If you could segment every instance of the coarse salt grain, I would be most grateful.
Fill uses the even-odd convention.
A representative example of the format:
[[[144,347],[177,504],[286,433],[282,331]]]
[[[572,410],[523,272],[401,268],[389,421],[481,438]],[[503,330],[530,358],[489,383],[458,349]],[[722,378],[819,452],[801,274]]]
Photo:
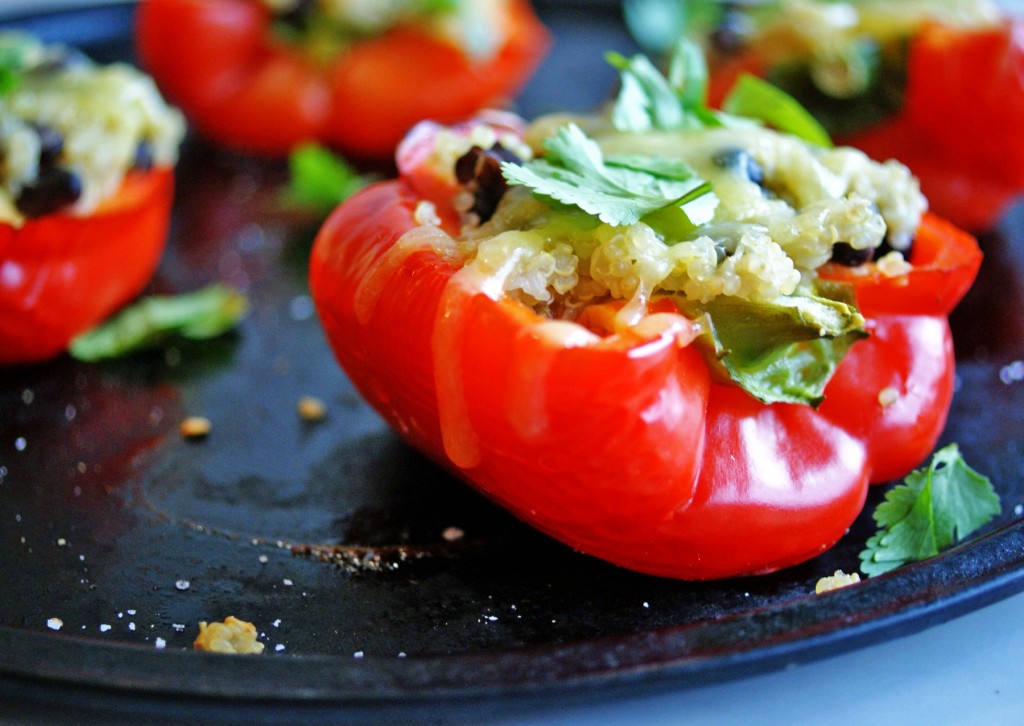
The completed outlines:
[[[181,579],[183,580],[176,580],[175,585],[176,589],[183,591],[190,589],[190,581]]]
[[[112,626],[108,624],[101,624],[99,627],[100,632],[107,632],[111,630]]]
[[[63,622],[60,618],[52,617],[47,620],[47,627],[52,630],[59,631],[63,626]]]
[[[166,640],[158,636],[155,641],[155,647],[158,649],[163,649],[167,646]]]

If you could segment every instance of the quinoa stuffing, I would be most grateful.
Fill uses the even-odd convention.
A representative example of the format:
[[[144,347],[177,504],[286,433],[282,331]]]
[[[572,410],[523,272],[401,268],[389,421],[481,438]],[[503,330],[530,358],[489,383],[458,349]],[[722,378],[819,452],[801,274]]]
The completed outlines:
[[[127,64],[98,65],[77,51],[61,45],[46,45],[22,33],[0,33],[0,66],[11,81],[0,99],[0,222],[18,226],[28,219],[58,212],[87,216],[120,189],[127,173],[174,165],[186,127],[182,115],[165,103],[151,78]]]

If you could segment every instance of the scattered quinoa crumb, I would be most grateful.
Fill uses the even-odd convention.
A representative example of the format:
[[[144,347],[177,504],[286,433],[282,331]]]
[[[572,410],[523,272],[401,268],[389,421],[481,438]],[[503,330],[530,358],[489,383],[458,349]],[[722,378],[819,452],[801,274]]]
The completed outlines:
[[[190,583],[188,580],[180,579],[175,582],[176,589],[183,591],[190,589]]]
[[[199,416],[190,416],[182,421],[180,425],[180,431],[182,436],[188,439],[201,439],[207,437],[212,429],[212,425],[209,419]]]
[[[208,623],[204,621],[199,623],[200,632],[193,644],[193,648],[198,651],[203,651],[234,654],[261,654],[264,650],[265,645],[257,640],[257,631],[253,624],[239,619],[233,616],[229,616],[222,622]]]
[[[898,389],[894,387],[890,386],[879,391],[878,398],[879,403],[884,407],[887,407],[897,402],[900,396]]]
[[[816,584],[815,589],[815,594],[820,594],[842,588],[860,582],[860,577],[858,573],[845,574],[842,570],[838,570],[831,576],[820,578]]]
[[[326,417],[327,413],[327,409],[325,404],[321,399],[311,396],[304,396],[299,399],[297,408],[300,416],[303,420],[311,423],[323,421]]]

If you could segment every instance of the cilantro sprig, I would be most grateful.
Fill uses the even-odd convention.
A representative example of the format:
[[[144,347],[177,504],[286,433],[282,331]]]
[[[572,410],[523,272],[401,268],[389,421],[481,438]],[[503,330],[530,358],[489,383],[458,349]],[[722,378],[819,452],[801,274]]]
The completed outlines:
[[[1001,512],[1000,500],[988,478],[967,466],[955,442],[936,452],[928,466],[913,472],[905,478],[904,483],[891,489],[872,515],[880,530],[869,539],[860,555],[861,571],[870,576],[885,573],[910,562],[919,561],[932,557],[973,533]]]
[[[599,146],[574,124],[567,124],[545,141],[545,155],[526,164],[502,163],[502,172],[509,184],[528,187],[536,195],[564,204],[574,206],[612,226],[628,226],[643,219],[668,237],[679,239],[711,218],[717,201],[714,197],[702,199],[711,193],[710,184],[701,179],[682,161],[667,158],[640,156],[604,156]]]
[[[668,73],[664,76],[643,54],[628,58],[612,53],[607,56],[608,60],[620,73],[620,90],[613,105],[611,119],[614,127],[620,131],[641,133],[652,130],[668,131],[762,123],[815,145],[831,147],[831,139],[821,124],[792,96],[767,82],[748,74],[741,76],[724,100],[721,112],[710,109],[707,104],[709,71],[703,53],[694,42],[684,39],[675,44],[668,62]]]

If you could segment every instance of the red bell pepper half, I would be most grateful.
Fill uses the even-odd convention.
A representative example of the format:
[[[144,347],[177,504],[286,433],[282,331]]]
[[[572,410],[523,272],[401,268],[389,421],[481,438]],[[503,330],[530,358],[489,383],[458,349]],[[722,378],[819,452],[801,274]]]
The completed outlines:
[[[86,216],[55,213],[25,221],[23,225],[0,224],[0,364],[28,363],[49,359],[64,352],[72,338],[100,322],[137,295],[153,276],[165,245],[173,197],[173,169],[160,167],[147,171],[129,171],[119,191]]]
[[[296,43],[285,43],[272,32],[273,18],[267,6],[256,0],[143,0],[138,10],[136,36],[139,58],[169,98],[182,108],[196,128],[214,142],[249,152],[282,156],[304,141],[319,141],[354,157],[383,158],[391,155],[397,142],[412,125],[425,117],[453,121],[508,99],[523,85],[547,50],[550,38],[526,0],[508,0],[500,4],[502,41],[494,53],[477,59],[448,41],[410,25],[398,26],[376,37],[357,39],[330,59],[314,58]]]
[[[456,232],[450,191],[426,166],[433,126],[423,125],[399,148],[399,179],[375,184],[343,203],[327,220],[313,246],[310,275],[312,293],[326,334],[345,372],[364,397],[405,440],[528,523],[581,551],[645,573],[687,579],[705,579],[770,572],[808,559],[834,545],[861,511],[869,483],[905,475],[931,451],[946,419],[952,393],[953,355],[946,315],[972,282],[982,257],[973,237],[927,214],[917,234],[909,272],[892,277],[870,262],[855,268],[826,267],[822,274],[851,282],[872,336],[852,346],[826,389],[821,407],[791,403],[762,404],[742,389],[717,382],[694,341],[697,329],[669,297],[654,300],[638,323],[617,331],[601,324],[608,302],[589,308],[573,322],[545,318],[511,296],[485,291],[440,241],[444,233],[419,221],[424,199],[434,204],[441,224]]]

